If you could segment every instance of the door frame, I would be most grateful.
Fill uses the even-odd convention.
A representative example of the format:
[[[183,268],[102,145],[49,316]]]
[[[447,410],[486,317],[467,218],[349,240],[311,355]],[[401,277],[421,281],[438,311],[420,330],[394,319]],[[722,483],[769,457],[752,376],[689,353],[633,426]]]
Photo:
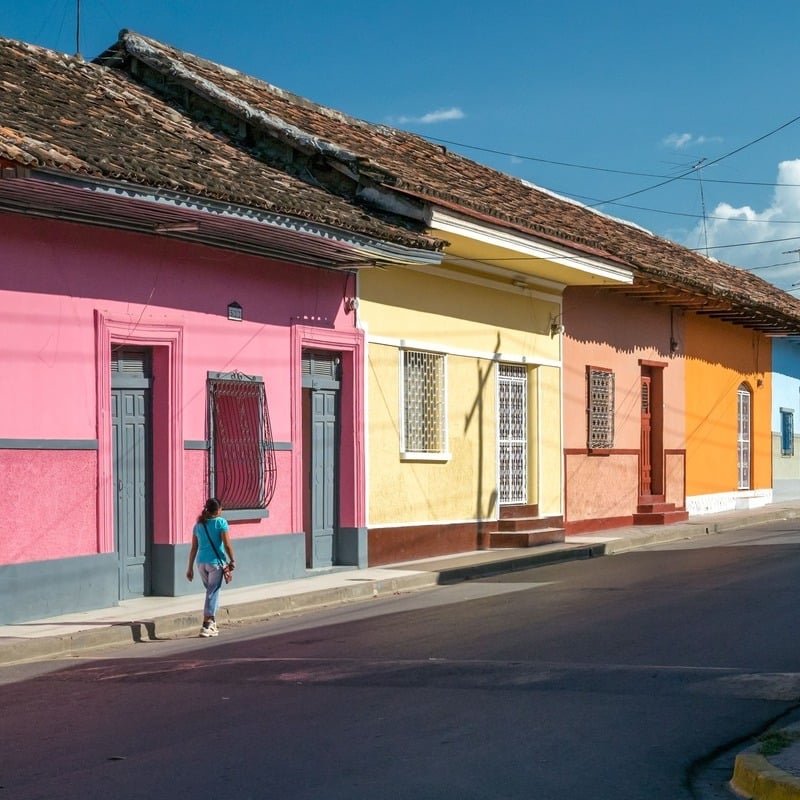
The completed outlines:
[[[509,362],[498,362],[496,366],[497,420],[496,442],[498,505],[524,505],[529,502],[530,490],[530,405],[529,401],[530,379],[528,367],[524,364]],[[502,500],[501,439],[500,421],[501,409],[501,384],[505,379],[510,385],[521,384],[523,389],[524,420],[522,424],[524,432],[524,463],[523,467],[524,477],[524,498]],[[519,370],[523,376],[523,380],[500,375],[502,367],[509,367]],[[512,442],[514,437],[509,437],[507,441]]]
[[[123,354],[127,349],[144,352],[142,375],[132,375],[126,372],[111,372],[112,411],[114,406],[113,395],[118,392],[117,419],[121,423],[127,418],[120,408],[126,391],[142,392],[144,421],[143,462],[143,505],[141,522],[144,528],[142,532],[142,593],[131,592],[129,586],[127,556],[128,546],[137,531],[121,525],[120,492],[121,485],[120,470],[124,457],[118,450],[114,451],[114,436],[112,432],[112,475],[114,486],[112,501],[114,508],[114,531],[115,549],[118,559],[118,575],[119,599],[125,599],[142,596],[149,596],[152,592],[153,510],[152,488],[153,480],[152,379],[152,352],[150,348],[134,348],[120,344],[118,348]],[[134,488],[138,489],[139,483],[134,479]]]
[[[154,539],[156,544],[176,544],[183,541],[184,498],[183,463],[183,398],[182,379],[183,327],[173,325],[148,323],[140,320],[133,331],[130,319],[118,319],[95,310],[95,364],[98,450],[97,473],[97,505],[98,509],[97,546],[99,553],[114,553],[113,484],[113,460],[111,434],[111,379],[110,362],[112,346],[121,344],[152,348],[153,381],[152,400],[153,458],[154,463],[152,488]]]
[[[343,378],[339,396],[339,425],[340,437],[339,460],[339,524],[341,528],[362,529],[366,524],[366,450],[364,372],[365,344],[363,331],[355,329],[350,331],[318,328],[309,325],[293,324],[290,329],[291,343],[291,395],[290,399],[292,427],[292,485],[297,488],[292,491],[292,530],[303,531],[303,500],[302,483],[303,467],[302,350],[334,351],[341,355]]]
[[[639,392],[640,425],[639,460],[637,482],[637,495],[641,501],[651,497],[664,497],[666,488],[664,436],[664,379],[667,363],[640,359]],[[646,379],[649,381],[649,406],[650,494],[643,494],[643,473],[644,467],[642,453],[642,387]]]
[[[308,356],[313,364],[315,352],[330,357],[331,375],[307,374],[303,369],[302,380],[303,448],[303,492],[304,514],[303,527],[306,537],[306,566],[311,569],[334,566],[338,560],[339,530],[341,526],[339,511],[340,475],[339,453],[341,438],[341,377],[342,373],[341,354],[336,351],[324,351],[303,349],[303,363]],[[330,562],[320,563],[316,562],[316,544],[314,526],[317,508],[316,503],[327,499],[320,495],[314,480],[316,467],[320,456],[314,446],[313,426],[315,419],[315,396],[332,393],[334,427],[331,445],[332,450],[330,462],[324,461],[331,474],[323,475],[323,484],[332,484],[332,537]]]

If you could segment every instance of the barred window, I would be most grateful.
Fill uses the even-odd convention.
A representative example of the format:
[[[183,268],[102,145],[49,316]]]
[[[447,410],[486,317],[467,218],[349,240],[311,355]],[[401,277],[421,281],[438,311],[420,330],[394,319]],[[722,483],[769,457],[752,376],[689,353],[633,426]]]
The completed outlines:
[[[402,386],[403,420],[401,448],[403,452],[419,454],[444,454],[447,449],[446,410],[446,360],[443,354],[420,351],[404,350],[402,354]]]
[[[794,437],[793,410],[785,408],[780,408],[781,430],[781,456],[794,456]]]
[[[614,396],[615,378],[614,373],[610,370],[592,367],[587,367],[587,374],[588,389],[587,393],[588,401],[587,413],[588,417],[588,449],[609,449],[613,447],[614,441],[614,410],[615,400]]]
[[[276,481],[276,465],[264,383],[262,378],[235,373],[208,373],[210,451],[209,466],[209,483],[211,494],[219,499],[224,509],[265,509],[273,497]]]

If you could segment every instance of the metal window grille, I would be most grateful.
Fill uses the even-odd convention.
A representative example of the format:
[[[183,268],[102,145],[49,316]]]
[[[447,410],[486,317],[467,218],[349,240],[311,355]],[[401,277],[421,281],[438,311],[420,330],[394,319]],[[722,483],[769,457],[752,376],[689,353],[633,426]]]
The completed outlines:
[[[781,426],[781,455],[786,456],[794,456],[794,435],[793,412],[791,409],[780,408]]]
[[[265,509],[273,497],[277,478],[274,450],[265,389],[262,379],[236,373],[208,376],[210,447],[210,492],[221,501],[224,509]]]
[[[403,354],[403,450],[407,452],[434,453],[446,452],[447,440],[445,413],[446,402],[445,389],[445,355],[420,351],[405,350]]]
[[[498,364],[498,448],[499,470],[499,502],[504,504],[527,503],[527,452],[528,448],[527,433],[527,369],[523,366]]]
[[[614,433],[615,377],[613,371],[589,367],[588,372],[588,449],[608,449],[613,447],[614,441]]]
[[[751,396],[750,391],[745,385],[741,385],[738,390],[738,489],[750,489],[750,454]]]

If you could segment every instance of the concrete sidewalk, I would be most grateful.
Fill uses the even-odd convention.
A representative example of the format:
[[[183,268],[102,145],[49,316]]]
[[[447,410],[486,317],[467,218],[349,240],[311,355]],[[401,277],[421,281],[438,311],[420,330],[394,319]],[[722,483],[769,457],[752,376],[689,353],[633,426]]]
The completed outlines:
[[[762,523],[800,518],[800,500],[769,504],[761,508],[692,517],[689,521],[668,526],[636,526],[603,531],[589,535],[569,536],[564,543],[521,549],[480,551],[366,569],[335,570],[290,581],[223,589],[222,602],[217,618],[224,632],[224,624],[264,620],[275,616],[406,592],[560,562],[621,553],[650,545],[710,535]],[[0,626],[0,666],[29,661],[73,657],[106,646],[191,635],[199,631],[202,619],[202,594],[179,597],[148,597],[123,601],[114,607],[9,625]],[[741,796],[767,800],[800,799],[800,721],[797,726],[787,727],[787,745],[770,761],[754,746],[738,755],[731,784]]]
[[[675,525],[634,526],[568,537],[566,542],[530,548],[486,550],[366,569],[338,569],[293,580],[238,588],[235,582],[222,590],[218,623],[264,620],[282,614],[426,588],[563,561],[599,557],[664,542],[709,535],[762,522],[800,517],[800,501],[766,505],[762,508],[700,516]],[[199,630],[202,620],[202,593],[178,597],[147,597],[125,600],[113,607],[0,626],[0,665],[74,655],[98,647],[185,635]]]

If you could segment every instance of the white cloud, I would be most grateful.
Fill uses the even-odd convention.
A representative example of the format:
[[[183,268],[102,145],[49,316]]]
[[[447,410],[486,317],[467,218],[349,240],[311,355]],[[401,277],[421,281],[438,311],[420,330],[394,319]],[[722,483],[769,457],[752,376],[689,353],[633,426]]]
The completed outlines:
[[[800,280],[800,254],[792,251],[800,247],[800,235],[800,159],[780,162],[775,188],[769,206],[759,212],[748,205],[735,207],[728,203],[721,203],[708,213],[705,229],[701,220],[683,243],[704,253],[707,236],[709,255],[725,262],[749,268],[758,268],[773,264],[782,265],[767,269],[756,269],[753,273],[787,290]],[[737,247],[717,247],[721,245],[744,245]]]
[[[455,107],[436,110],[417,117],[409,116],[402,116],[396,119],[396,124],[434,124],[439,122],[462,119],[466,116],[460,108]]]
[[[696,136],[690,133],[672,133],[665,137],[662,141],[663,146],[671,147],[680,150],[709,143],[718,143],[722,141],[722,138],[717,136],[703,136],[705,135]]]

